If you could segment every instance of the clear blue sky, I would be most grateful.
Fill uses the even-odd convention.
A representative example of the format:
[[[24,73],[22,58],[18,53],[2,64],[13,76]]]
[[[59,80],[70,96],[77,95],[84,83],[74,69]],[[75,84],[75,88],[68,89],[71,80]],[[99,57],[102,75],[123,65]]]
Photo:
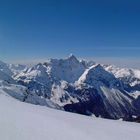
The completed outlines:
[[[52,57],[64,57],[71,53],[75,54],[79,57],[88,58],[108,59],[109,61],[114,59],[119,61],[122,60],[140,60],[140,0],[27,0],[0,0],[0,59],[6,61],[14,61],[35,60],[44,59]]]

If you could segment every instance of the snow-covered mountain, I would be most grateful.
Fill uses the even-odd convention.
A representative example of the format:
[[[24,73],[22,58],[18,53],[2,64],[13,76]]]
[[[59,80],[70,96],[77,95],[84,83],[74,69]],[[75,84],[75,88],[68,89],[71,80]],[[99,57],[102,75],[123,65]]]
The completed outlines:
[[[104,65],[105,69],[115,75],[115,77],[120,79],[121,80],[126,84],[130,86],[127,90],[129,90],[129,92],[132,92],[137,90],[140,91],[140,70],[136,69],[123,68],[119,68],[115,66],[109,65]]]
[[[8,90],[8,86],[13,89],[11,93],[17,90],[15,87],[19,88],[17,93],[21,94],[24,98],[20,101],[29,102],[35,104],[43,105],[72,112],[76,112],[81,114],[101,116],[101,117],[108,118],[117,119],[122,118],[125,120],[131,120],[133,116],[140,116],[140,94],[139,81],[140,83],[139,70],[117,68],[117,67],[109,65],[103,65],[97,64],[93,61],[78,60],[74,55],[70,55],[67,59],[51,59],[44,63],[40,63],[29,68],[25,66],[19,65],[6,64],[1,62],[0,69],[0,78],[3,77],[3,72],[6,77],[0,81],[5,81],[10,85],[4,87]]]
[[[61,59],[59,60],[55,59],[51,59],[50,62],[44,64],[47,68],[47,72],[49,73],[51,77],[55,78],[55,80],[63,80],[68,82],[71,83],[75,82],[83,73],[86,67],[83,62],[80,62],[75,56],[71,54],[67,59]]]
[[[85,71],[86,67],[85,63],[82,62],[78,60],[77,59],[74,55],[70,55],[68,58],[64,59],[56,60],[58,59],[52,59],[49,61],[44,63],[40,63],[30,68],[25,71],[23,71],[15,77],[15,80],[19,83],[26,86],[31,91],[39,96],[50,99],[56,103],[56,102],[60,105],[68,104],[69,103],[73,102],[77,102],[77,99],[71,96],[68,92],[64,90],[65,86],[70,83],[74,83],[82,74]]]
[[[33,104],[47,106],[52,108],[61,109],[58,105],[53,103],[53,102],[48,99],[41,98],[37,96],[38,95],[32,93],[27,87],[20,84],[15,81],[12,77],[12,76],[8,75],[7,70],[6,73],[2,70],[2,72],[0,69],[0,94],[4,94],[4,95],[13,97],[23,102],[31,103]],[[14,76],[14,73],[13,74]]]
[[[66,104],[65,109],[69,111],[71,110],[75,112],[83,113],[84,114],[88,113],[92,114],[92,113],[98,116],[109,118],[117,118],[115,119],[122,118],[126,118],[133,115],[137,115],[139,114],[139,110],[134,106],[132,102],[133,102],[134,98],[127,93],[124,89],[123,86],[123,82],[118,79],[112,74],[108,72],[100,65],[94,65],[86,70],[83,74],[79,79],[76,85],[75,93],[78,91],[80,94],[81,92],[80,97],[82,100],[81,102],[75,104],[67,105]],[[82,106],[78,108],[77,106]]]
[[[12,71],[13,75],[17,75],[18,74],[22,71],[23,71],[27,69],[26,65],[16,64],[8,64],[9,69]]]
[[[11,76],[15,75],[19,73],[25,69],[26,69],[26,66],[25,65],[15,64],[8,64],[1,61],[0,62],[0,71],[1,71],[10,76]]]
[[[0,71],[6,73],[7,75],[12,76],[13,73],[12,72],[8,65],[9,64],[3,63],[5,62],[0,61]]]

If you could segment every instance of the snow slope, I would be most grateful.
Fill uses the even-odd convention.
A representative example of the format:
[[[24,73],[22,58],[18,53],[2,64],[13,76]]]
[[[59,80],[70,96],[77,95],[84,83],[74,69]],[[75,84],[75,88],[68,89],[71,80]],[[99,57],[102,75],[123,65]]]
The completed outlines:
[[[115,140],[139,140],[140,125],[136,123],[124,122],[120,121],[108,120],[98,118],[84,116],[65,112],[47,108],[45,107],[33,105],[21,102],[15,99],[0,93],[0,139],[5,140],[61,140]]]

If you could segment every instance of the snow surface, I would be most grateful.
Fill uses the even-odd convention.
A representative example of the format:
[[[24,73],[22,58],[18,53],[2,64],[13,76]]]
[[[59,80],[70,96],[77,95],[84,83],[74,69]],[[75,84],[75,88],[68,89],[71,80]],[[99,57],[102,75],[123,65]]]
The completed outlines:
[[[113,140],[139,140],[140,124],[134,123],[110,120],[101,119],[99,118],[89,117],[71,113],[69,113],[48,108],[40,106],[24,103],[17,100],[13,98],[2,93],[0,93],[0,139],[3,140],[59,140]]]

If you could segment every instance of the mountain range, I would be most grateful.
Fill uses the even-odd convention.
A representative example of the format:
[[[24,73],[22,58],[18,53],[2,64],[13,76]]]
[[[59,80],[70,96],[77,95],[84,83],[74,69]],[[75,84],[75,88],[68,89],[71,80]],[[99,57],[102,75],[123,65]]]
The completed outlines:
[[[140,113],[140,70],[125,68],[121,68],[111,65],[99,64],[93,61],[79,60],[73,55],[71,55],[67,58],[63,59],[51,59],[43,63],[39,63],[31,67],[28,67],[24,65],[20,65],[8,64],[0,61],[0,94],[4,94],[8,96],[11,96],[23,102],[31,103],[32,104],[50,107],[55,109],[67,111],[86,115],[99,117],[113,119],[121,119],[131,121],[139,121]]]

